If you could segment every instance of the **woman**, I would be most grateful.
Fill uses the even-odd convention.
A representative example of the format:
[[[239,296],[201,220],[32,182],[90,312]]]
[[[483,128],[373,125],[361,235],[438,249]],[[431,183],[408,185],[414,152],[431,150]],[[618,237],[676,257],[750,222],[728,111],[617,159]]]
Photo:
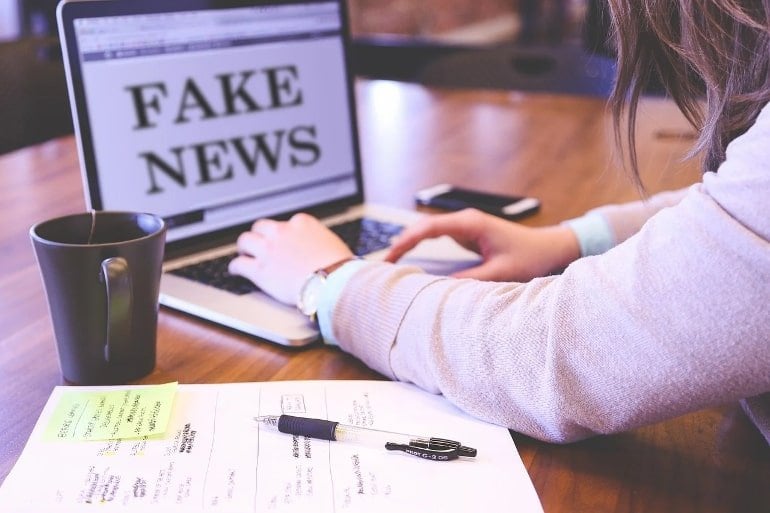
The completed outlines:
[[[685,190],[657,195],[644,202],[602,207],[564,225],[529,229],[473,211],[431,217],[404,232],[387,258],[392,263],[423,238],[447,234],[483,255],[483,263],[452,278],[433,277],[407,266],[349,260],[352,255],[342,242],[309,216],[299,215],[284,223],[261,219],[238,240],[242,256],[232,261],[231,272],[248,277],[279,300],[293,304],[313,270],[334,264],[322,291],[318,317],[325,341],[339,345],[385,375],[442,394],[473,415],[547,441],[568,442],[600,433],[616,432],[713,405],[741,399],[748,413],[770,441],[770,393],[770,356],[770,200],[770,4],[770,0],[610,0],[611,15],[616,33],[619,71],[612,100],[617,134],[627,113],[630,166],[638,183],[633,124],[639,95],[647,82],[656,75],[701,135],[693,152],[704,156],[704,180]],[[547,274],[566,267],[558,276]]]

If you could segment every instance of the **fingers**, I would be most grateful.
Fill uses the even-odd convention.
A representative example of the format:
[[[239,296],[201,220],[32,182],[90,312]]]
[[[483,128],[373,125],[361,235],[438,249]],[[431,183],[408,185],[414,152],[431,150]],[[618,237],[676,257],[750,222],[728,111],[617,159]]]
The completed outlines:
[[[293,226],[307,224],[313,221],[317,221],[313,217],[306,214],[296,214],[287,222],[277,221],[270,219],[259,219],[253,223],[251,230],[243,233],[238,237],[237,246],[239,252],[254,256],[264,253],[265,246],[269,244],[269,241],[276,237],[291,224]]]
[[[257,232],[252,231],[242,233],[238,238],[236,243],[237,249],[240,254],[256,257],[258,257],[265,254],[265,248],[268,238]]]
[[[305,225],[316,224],[321,225],[320,221],[316,218],[308,214],[304,213],[297,213],[290,218],[289,223],[296,225]]]
[[[270,236],[275,234],[283,223],[281,222],[270,219],[259,219],[253,223],[250,233],[259,234],[265,236]]]
[[[245,275],[248,271],[249,266],[256,261],[254,258],[247,256],[243,255],[239,255],[231,260],[228,265],[228,273],[235,275]]]
[[[477,227],[481,220],[482,213],[472,209],[467,209],[462,211],[425,217],[403,231],[398,237],[393,240],[390,251],[384,259],[389,262],[394,262],[401,258],[405,253],[412,249],[423,240],[446,235],[450,236],[463,246],[469,249],[474,249]]]
[[[233,275],[242,276],[254,282],[256,282],[258,278],[260,267],[259,260],[256,259],[250,256],[240,255],[229,262],[228,267],[228,272]]]
[[[260,219],[253,224],[251,231],[241,233],[238,238],[236,244],[239,255],[228,263],[228,271],[230,274],[243,276],[253,281],[257,281],[257,276],[261,267],[261,263],[260,259],[265,253],[269,238],[273,236],[279,229],[279,223],[275,221],[267,219]]]

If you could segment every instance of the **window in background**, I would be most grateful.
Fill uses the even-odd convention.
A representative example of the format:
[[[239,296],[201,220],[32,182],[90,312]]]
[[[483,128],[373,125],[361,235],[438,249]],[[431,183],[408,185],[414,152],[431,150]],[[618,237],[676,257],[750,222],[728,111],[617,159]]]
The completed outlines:
[[[56,20],[56,8],[59,0],[20,0],[21,22],[23,32],[28,35],[37,36],[56,36],[58,31]]]
[[[19,37],[21,31],[20,24],[20,18],[17,0],[0,0],[0,42],[15,39]]]
[[[73,129],[64,73],[55,21],[56,0],[0,0],[0,154],[63,135],[71,133]]]

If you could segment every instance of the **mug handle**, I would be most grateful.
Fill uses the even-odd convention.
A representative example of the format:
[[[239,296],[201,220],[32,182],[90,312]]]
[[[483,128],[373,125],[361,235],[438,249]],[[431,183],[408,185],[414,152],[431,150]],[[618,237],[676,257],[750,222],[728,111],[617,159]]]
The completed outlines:
[[[106,290],[107,304],[107,330],[104,351],[105,361],[111,362],[115,356],[118,347],[127,347],[131,324],[131,314],[133,301],[128,263],[124,258],[114,257],[103,260],[101,265]]]

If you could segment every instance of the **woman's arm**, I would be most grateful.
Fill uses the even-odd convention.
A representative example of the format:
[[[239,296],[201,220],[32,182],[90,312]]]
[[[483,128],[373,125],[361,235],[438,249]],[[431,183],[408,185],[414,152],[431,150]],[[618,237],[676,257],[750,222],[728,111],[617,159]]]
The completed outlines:
[[[767,305],[770,277],[770,160],[770,113],[767,108],[754,127],[728,147],[728,159],[717,174],[707,173],[702,184],[692,187],[676,206],[658,211],[636,234],[603,255],[578,259],[561,275],[508,284],[449,279],[421,274],[417,270],[377,263],[364,266],[348,281],[332,313],[332,331],[341,346],[391,378],[413,382],[428,390],[441,393],[471,414],[541,439],[566,442],[595,434],[620,431],[716,404],[770,391],[770,326]]]
[[[659,213],[635,236],[604,255],[579,259],[559,276],[540,278],[525,284],[504,284],[439,278],[389,264],[373,264],[362,268],[350,279],[333,313],[332,327],[340,346],[391,378],[412,382],[427,390],[442,394],[471,414],[541,439],[564,442],[596,434],[621,431],[709,406],[770,391],[770,329],[767,312],[770,254],[767,242],[735,221],[700,191],[695,191],[678,206]]]

